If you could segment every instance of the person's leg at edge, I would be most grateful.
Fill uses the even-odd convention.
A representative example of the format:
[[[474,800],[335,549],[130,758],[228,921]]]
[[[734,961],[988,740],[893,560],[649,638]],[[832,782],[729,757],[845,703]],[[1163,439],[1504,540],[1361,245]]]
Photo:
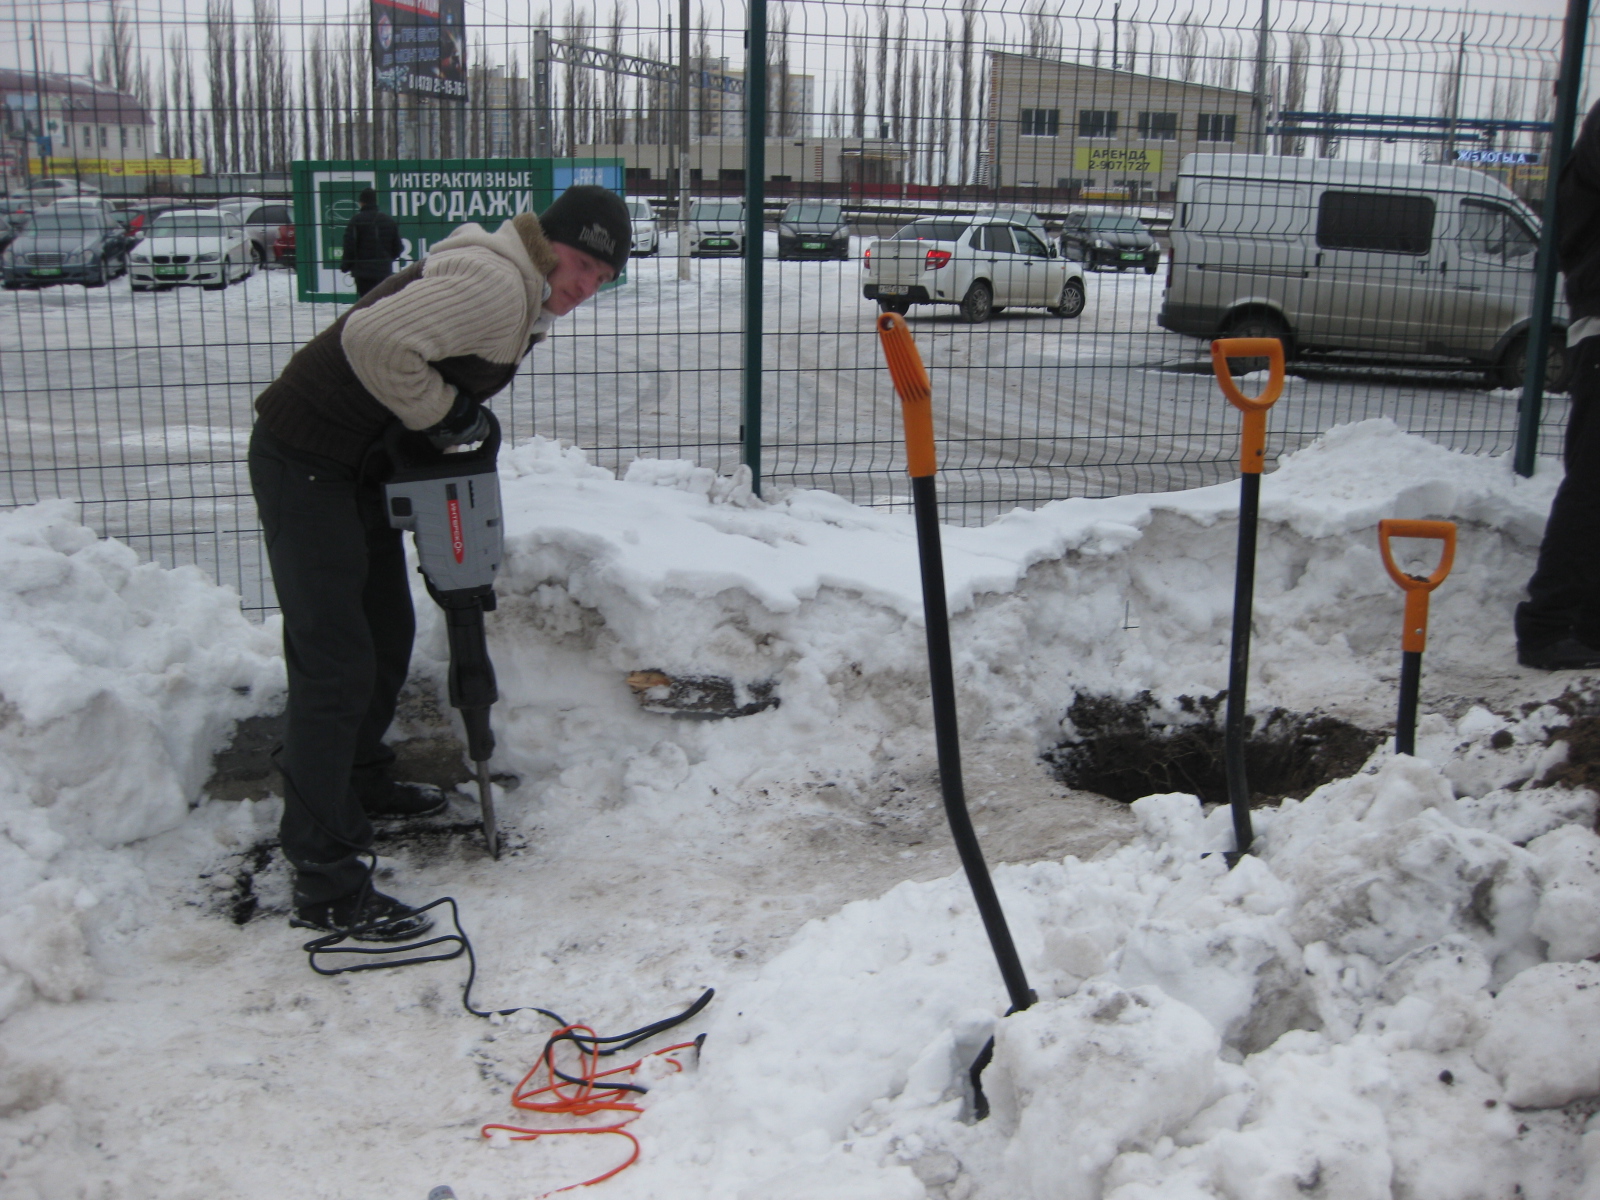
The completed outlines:
[[[355,472],[305,459],[258,432],[251,442],[250,468],[283,622],[289,691],[283,749],[278,761],[284,776],[285,808],[280,830],[284,854],[295,870],[296,907],[338,899],[359,891],[367,884],[368,868],[360,852],[371,844],[373,829],[349,790],[358,732],[371,704],[376,673],[375,652],[363,602],[368,573],[367,540],[357,505]]]
[[[1600,336],[1581,341],[1574,356],[1569,391],[1572,406],[1564,446],[1565,475],[1552,504],[1534,574],[1528,584],[1529,600],[1517,606],[1515,625],[1519,652],[1526,660],[1569,638],[1600,653],[1600,557],[1594,550],[1600,542],[1600,412]]]

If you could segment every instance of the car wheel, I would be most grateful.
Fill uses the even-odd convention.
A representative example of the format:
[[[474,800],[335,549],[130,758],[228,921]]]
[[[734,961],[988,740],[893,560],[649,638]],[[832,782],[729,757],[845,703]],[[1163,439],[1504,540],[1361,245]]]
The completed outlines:
[[[265,266],[265,253],[261,246],[255,242],[251,242],[250,247],[250,270],[252,271]]]
[[[1076,279],[1068,279],[1064,284],[1058,304],[1047,310],[1055,316],[1069,319],[1079,317],[1086,306],[1086,292],[1082,283]]]
[[[993,293],[990,285],[981,280],[973,282],[960,303],[960,312],[964,320],[970,324],[982,324],[988,320],[992,312]]]
[[[879,300],[880,311],[887,313],[892,313],[904,316],[909,313],[911,306],[911,301],[897,301]]]
[[[1525,386],[1527,359],[1527,335],[1523,334],[1514,341],[1498,364],[1488,372],[1490,386],[1509,389],[1520,389]],[[1553,337],[1547,347],[1544,393],[1564,393],[1567,389],[1568,356],[1567,347]]]
[[[1288,330],[1280,319],[1269,313],[1254,312],[1235,317],[1223,336],[1227,338],[1271,338],[1283,343],[1286,361],[1291,355],[1291,340]],[[1248,374],[1269,368],[1269,359],[1263,357],[1229,358],[1229,369],[1236,375]]]
[[[990,311],[991,315],[997,315],[1005,311],[1005,306],[997,305],[991,305]]]
[[[1158,269],[1159,263],[1154,263],[1145,265],[1144,273],[1148,275],[1154,275]]]

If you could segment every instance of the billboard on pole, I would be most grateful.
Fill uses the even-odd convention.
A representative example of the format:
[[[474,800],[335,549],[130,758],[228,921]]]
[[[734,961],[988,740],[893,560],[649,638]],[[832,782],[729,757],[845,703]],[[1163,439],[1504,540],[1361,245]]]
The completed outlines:
[[[373,68],[376,86],[384,90],[464,102],[467,98],[464,0],[371,0]]]

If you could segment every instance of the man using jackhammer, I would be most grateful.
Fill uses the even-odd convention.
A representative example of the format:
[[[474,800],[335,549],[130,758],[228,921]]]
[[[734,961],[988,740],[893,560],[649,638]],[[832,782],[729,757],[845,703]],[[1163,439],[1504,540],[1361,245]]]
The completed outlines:
[[[541,216],[521,213],[492,233],[468,223],[434,246],[426,259],[387,279],[297,352],[255,403],[258,416],[249,449],[249,470],[283,622],[288,691],[285,735],[276,759],[283,776],[282,849],[295,874],[291,925],[378,941],[403,940],[427,931],[432,919],[374,888],[369,866],[373,819],[426,816],[445,807],[438,788],[391,779],[394,754],[383,742],[408,670],[415,624],[401,533],[390,527],[382,487],[389,465],[383,444],[386,429],[397,421],[442,449],[482,441],[489,428],[482,404],[510,383],[522,359],[560,317],[583,303],[624,268],[631,243],[631,225],[622,198],[598,186],[568,188]]]

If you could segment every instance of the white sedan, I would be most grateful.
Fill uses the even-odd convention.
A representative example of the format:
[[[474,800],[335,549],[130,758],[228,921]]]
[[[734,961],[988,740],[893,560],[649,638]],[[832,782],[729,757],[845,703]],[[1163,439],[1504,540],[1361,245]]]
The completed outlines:
[[[637,257],[653,256],[659,248],[659,233],[652,208],[648,200],[630,199],[626,203],[632,228],[631,255]]]
[[[131,290],[142,291],[182,284],[198,284],[210,290],[221,290],[234,281],[249,277],[255,265],[250,241],[239,213],[218,209],[176,210],[157,216],[141,242],[128,255]]]

